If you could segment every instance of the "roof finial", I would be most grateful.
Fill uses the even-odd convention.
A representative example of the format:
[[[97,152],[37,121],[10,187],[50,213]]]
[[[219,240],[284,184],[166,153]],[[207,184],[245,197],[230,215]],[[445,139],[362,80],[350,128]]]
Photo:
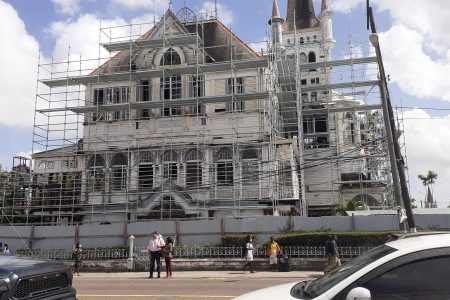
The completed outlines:
[[[215,0],[215,18],[217,21],[218,17],[218,11],[217,0]]]
[[[321,11],[323,11],[330,10],[329,1],[327,0],[322,0]]]

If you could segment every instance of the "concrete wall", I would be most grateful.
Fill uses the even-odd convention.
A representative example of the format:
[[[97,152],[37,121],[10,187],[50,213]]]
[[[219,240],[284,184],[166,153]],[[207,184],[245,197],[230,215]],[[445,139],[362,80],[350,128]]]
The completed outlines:
[[[222,235],[229,234],[251,233],[256,235],[255,243],[258,244],[281,232],[290,230],[299,231],[380,231],[399,230],[397,216],[391,215],[375,215],[371,216],[339,217],[304,218],[300,217],[268,216],[240,219],[187,220],[157,221],[151,221],[128,223],[114,223],[105,225],[95,224],[48,226],[14,226],[8,225],[0,226],[0,242],[9,244],[11,250],[24,249],[30,247],[34,249],[72,249],[78,237],[84,247],[108,247],[128,244],[129,235],[136,236],[136,247],[145,247],[152,231],[156,230],[165,237],[170,236],[177,238],[177,242],[185,245],[204,244],[218,244]],[[450,230],[450,215],[416,215],[415,218],[418,229],[431,229]]]

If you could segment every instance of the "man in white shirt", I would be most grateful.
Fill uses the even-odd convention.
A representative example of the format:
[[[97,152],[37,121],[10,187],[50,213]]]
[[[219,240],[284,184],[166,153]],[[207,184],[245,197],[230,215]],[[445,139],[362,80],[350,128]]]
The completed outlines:
[[[161,235],[160,235],[155,231],[151,234],[152,238],[150,240],[147,248],[149,257],[150,257],[150,273],[149,278],[153,278],[153,274],[156,263],[156,270],[158,274],[157,277],[160,278],[160,273],[162,248],[164,248],[165,244],[165,243]]]

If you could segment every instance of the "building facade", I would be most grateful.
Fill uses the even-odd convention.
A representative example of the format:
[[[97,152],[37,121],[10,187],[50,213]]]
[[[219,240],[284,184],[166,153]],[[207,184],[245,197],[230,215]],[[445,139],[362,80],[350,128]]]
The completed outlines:
[[[281,18],[277,4],[274,0],[271,21],[272,33],[267,49],[260,53],[255,51],[215,17],[201,18],[187,7],[174,14],[171,9],[145,32],[140,32],[144,26],[100,30],[106,37],[100,44],[110,54],[87,73],[82,65],[91,61],[79,61],[77,68],[61,71],[57,65],[40,67],[50,71],[38,80],[47,90],[37,96],[34,141],[32,195],[25,208],[28,222],[106,222],[145,219],[241,217],[280,214],[303,215],[328,215],[335,203],[356,200],[370,206],[387,206],[390,197],[383,127],[379,103],[365,102],[377,83],[374,79],[333,83],[335,69],[375,63],[374,57],[332,60],[331,51],[335,44],[332,29],[332,14],[327,0],[322,1],[320,14],[316,16],[312,0],[289,0],[286,21]],[[120,37],[124,30],[129,30],[130,37],[115,38],[114,30]]]

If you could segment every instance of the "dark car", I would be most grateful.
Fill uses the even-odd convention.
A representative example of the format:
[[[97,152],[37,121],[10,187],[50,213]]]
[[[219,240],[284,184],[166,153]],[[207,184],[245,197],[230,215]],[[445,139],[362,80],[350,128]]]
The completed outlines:
[[[25,258],[13,256],[0,256],[0,300],[12,299],[17,300],[33,300],[37,299],[56,300],[76,300],[76,291],[72,286],[72,272],[67,266],[60,262],[31,258]]]

